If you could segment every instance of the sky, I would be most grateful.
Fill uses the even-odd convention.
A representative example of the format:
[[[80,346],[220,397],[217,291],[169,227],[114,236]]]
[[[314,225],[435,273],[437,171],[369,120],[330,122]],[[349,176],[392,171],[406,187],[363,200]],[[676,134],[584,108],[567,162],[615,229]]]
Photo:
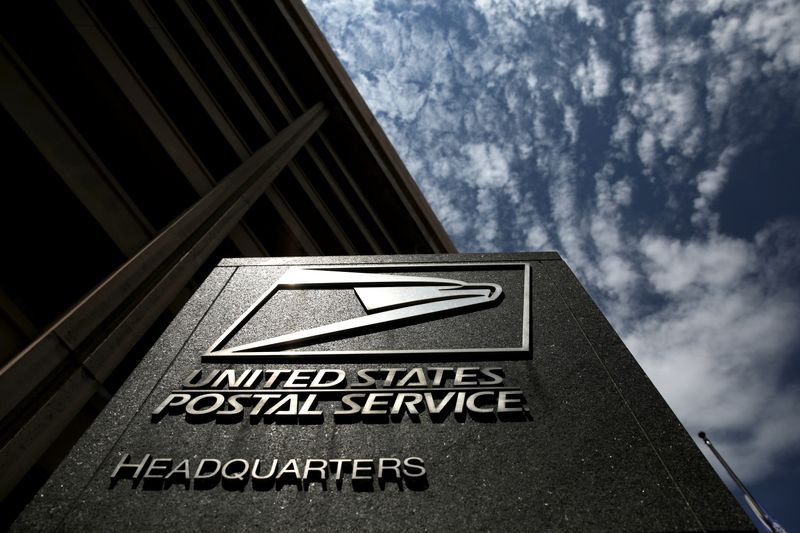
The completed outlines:
[[[583,283],[692,436],[703,429],[770,513],[789,530],[800,530],[800,363],[800,22],[800,2],[788,0],[705,0],[600,2],[596,0],[429,1],[309,0],[305,3],[461,253],[557,250]]]

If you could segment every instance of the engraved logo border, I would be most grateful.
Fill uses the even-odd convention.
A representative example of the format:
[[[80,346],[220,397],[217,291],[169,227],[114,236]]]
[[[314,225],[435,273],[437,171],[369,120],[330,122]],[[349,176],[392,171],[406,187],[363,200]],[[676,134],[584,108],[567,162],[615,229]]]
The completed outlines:
[[[297,363],[309,362],[313,359],[334,359],[345,360],[363,358],[388,358],[401,357],[405,359],[416,357],[431,361],[438,359],[469,358],[476,359],[495,359],[501,357],[509,359],[521,359],[530,353],[530,265],[526,263],[495,262],[479,263],[406,263],[315,265],[311,264],[290,266],[285,273],[244,312],[234,322],[209,348],[202,356],[203,362],[267,362],[290,361]],[[411,274],[424,275],[425,271],[445,272],[450,271],[485,271],[489,273],[500,270],[520,270],[523,275],[523,306],[518,345],[505,347],[483,348],[363,350],[320,350],[296,349],[253,351],[237,351],[230,349],[221,349],[257,312],[281,287],[281,280],[294,270],[331,271],[343,271],[368,274]],[[475,284],[463,283],[468,288]],[[488,278],[487,284],[492,285]]]

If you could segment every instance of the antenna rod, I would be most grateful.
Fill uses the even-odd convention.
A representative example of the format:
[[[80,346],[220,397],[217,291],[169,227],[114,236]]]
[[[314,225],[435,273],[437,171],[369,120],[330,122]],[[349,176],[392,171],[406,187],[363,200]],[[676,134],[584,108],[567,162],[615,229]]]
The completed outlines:
[[[724,468],[743,494],[745,500],[753,512],[770,532],[775,533],[786,533],[786,530],[770,517],[757,501],[710,441],[705,432],[701,431],[698,435],[710,449],[714,455]]]

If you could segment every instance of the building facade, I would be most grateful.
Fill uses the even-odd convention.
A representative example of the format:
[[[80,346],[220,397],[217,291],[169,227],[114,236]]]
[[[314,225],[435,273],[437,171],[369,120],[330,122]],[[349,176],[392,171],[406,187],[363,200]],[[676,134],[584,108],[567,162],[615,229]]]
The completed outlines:
[[[300,1],[201,0],[194,2],[59,0],[45,3],[7,2],[0,9],[2,44],[0,95],[3,104],[4,174],[0,222],[5,250],[0,279],[0,470],[4,517],[13,517],[48,476],[192,292],[222,257],[426,253],[454,253],[454,246],[307,11]]]

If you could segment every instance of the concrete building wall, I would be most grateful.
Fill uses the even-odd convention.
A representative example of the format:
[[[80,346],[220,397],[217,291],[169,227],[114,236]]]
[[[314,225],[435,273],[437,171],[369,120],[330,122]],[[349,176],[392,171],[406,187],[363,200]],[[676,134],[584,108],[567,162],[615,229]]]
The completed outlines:
[[[454,252],[455,248],[300,1],[145,1],[61,0],[47,3],[7,2],[0,9],[0,89],[4,175],[0,212],[4,249],[0,278],[0,468],[3,472],[0,494],[9,517],[48,475],[193,291],[222,257],[351,254],[433,253]]]

